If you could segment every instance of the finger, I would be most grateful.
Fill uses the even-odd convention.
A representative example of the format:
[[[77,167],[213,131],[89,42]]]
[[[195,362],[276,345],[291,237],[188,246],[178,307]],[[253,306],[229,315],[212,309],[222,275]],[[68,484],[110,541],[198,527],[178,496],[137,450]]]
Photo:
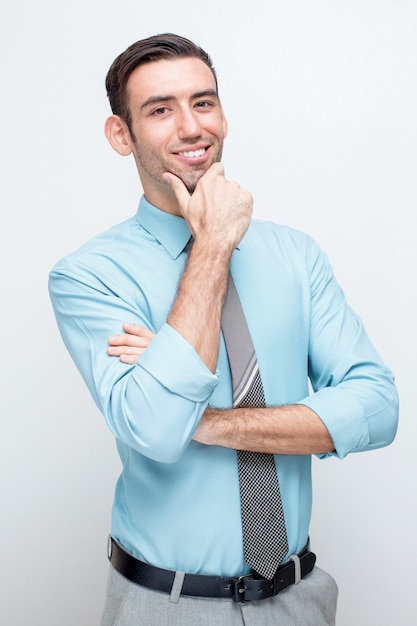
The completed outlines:
[[[119,346],[111,346],[107,349],[107,353],[111,356],[116,356],[129,355],[138,356],[142,355],[145,351],[147,347],[132,347],[124,345]]]
[[[120,361],[126,364],[128,364],[133,365],[137,363],[139,359],[139,356],[137,355],[132,355],[122,354],[120,357]]]
[[[163,176],[164,180],[169,184],[173,191],[176,197],[178,203],[181,209],[187,207],[190,199],[190,194],[188,190],[181,179],[170,172],[166,172]]]
[[[130,346],[134,348],[144,348],[148,346],[153,338],[147,337],[140,337],[133,335],[125,334],[121,334],[109,337],[108,340],[109,345],[114,346],[126,347]]]
[[[146,338],[151,339],[156,335],[154,333],[143,326],[138,324],[132,323],[123,323],[123,329],[131,335],[134,335]]]
[[[214,178],[218,176],[223,176],[224,178],[224,172],[225,172],[223,163],[218,162],[216,162],[211,165],[202,178]]]

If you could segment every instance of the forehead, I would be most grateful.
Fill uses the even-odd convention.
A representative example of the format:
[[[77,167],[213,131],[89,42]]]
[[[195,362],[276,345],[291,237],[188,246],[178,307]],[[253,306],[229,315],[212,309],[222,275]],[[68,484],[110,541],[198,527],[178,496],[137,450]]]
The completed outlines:
[[[184,97],[209,89],[216,89],[216,83],[212,71],[204,62],[197,58],[188,58],[161,60],[144,64],[136,68],[129,77],[127,87],[130,103],[139,106],[151,97],[164,96]]]

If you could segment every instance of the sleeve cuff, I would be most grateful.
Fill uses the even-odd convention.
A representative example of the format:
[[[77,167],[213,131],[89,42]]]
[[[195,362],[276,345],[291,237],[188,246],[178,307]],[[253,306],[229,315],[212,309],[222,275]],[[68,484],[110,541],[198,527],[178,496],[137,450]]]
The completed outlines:
[[[209,370],[193,347],[174,329],[169,324],[165,324],[152,341],[151,345],[140,358],[138,365],[145,370],[171,392],[181,396],[193,402],[204,402],[211,394],[218,383],[218,376]]]
[[[335,452],[331,454],[343,458],[351,452],[357,451],[369,444],[369,434],[367,417],[363,406],[356,400],[346,394],[341,394],[340,389],[330,388],[324,388],[303,400],[297,403],[307,406],[315,412],[322,421],[328,430],[335,446]],[[324,457],[329,455],[318,455]]]

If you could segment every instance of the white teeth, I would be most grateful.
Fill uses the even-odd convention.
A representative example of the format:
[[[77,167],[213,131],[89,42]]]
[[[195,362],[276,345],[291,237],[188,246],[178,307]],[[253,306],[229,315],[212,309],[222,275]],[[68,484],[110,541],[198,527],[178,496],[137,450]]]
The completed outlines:
[[[189,158],[194,158],[202,156],[205,152],[205,149],[203,148],[195,151],[190,151],[180,152],[179,154],[182,156]]]

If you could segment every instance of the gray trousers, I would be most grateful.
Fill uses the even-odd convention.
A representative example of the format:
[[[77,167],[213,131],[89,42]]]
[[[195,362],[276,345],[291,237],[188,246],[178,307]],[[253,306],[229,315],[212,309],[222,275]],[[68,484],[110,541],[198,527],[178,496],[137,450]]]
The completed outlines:
[[[169,595],[148,589],[129,581],[110,566],[107,589],[107,596],[101,626],[263,626],[334,626],[338,591],[336,583],[329,574],[317,567],[304,579],[281,592],[275,597],[253,602],[239,603],[226,599],[198,598],[182,596],[174,603]]]

